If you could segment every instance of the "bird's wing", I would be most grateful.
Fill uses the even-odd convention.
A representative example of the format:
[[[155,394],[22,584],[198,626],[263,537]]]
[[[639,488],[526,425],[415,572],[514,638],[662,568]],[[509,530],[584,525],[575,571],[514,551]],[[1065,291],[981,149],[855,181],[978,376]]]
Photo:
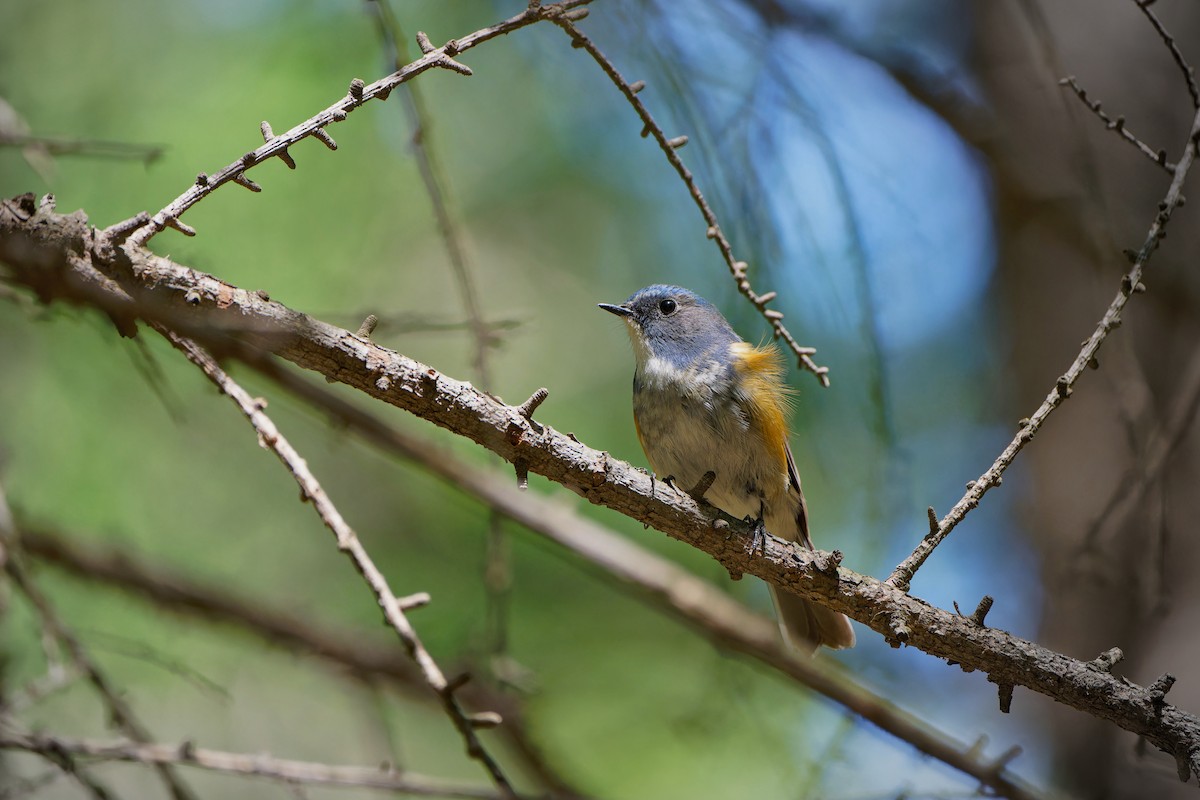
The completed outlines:
[[[789,483],[790,489],[795,491],[799,501],[796,517],[797,526],[800,534],[799,539],[803,545],[810,549],[814,549],[809,533],[806,502],[801,488],[801,484],[790,446],[785,444],[786,459]]]

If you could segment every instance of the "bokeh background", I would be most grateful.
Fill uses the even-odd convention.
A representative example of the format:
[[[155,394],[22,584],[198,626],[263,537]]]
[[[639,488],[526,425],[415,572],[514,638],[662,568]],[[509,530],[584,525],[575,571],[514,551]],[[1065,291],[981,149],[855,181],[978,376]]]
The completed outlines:
[[[820,546],[844,550],[848,567],[883,578],[926,531],[925,506],[945,512],[988,465],[1065,369],[1118,287],[1123,249],[1139,247],[1170,177],[1108,131],[1056,82],[1072,73],[1139,135],[1175,158],[1193,114],[1182,76],[1132,1],[670,2],[599,0],[582,26],[630,79],[648,80],[643,97],[669,134],[690,136],[683,152],[759,291],[776,290],[789,327],[832,370],[830,389],[797,372],[793,444]],[[542,23],[468,52],[473,78],[435,71],[418,78],[428,120],[422,136],[440,161],[486,319],[504,323],[490,356],[491,390],[512,402],[549,387],[539,419],[643,466],[628,407],[632,360],[622,326],[595,308],[656,281],[684,284],[717,303],[747,340],[767,337],[766,323],[738,295],[685,190],[610,82],[556,27]],[[1143,684],[1170,670],[1181,679],[1171,699],[1197,711],[1195,545],[1197,443],[1185,388],[1196,367],[1195,207],[1182,209],[1122,327],[1067,405],[917,577],[913,592],[944,608],[997,598],[988,622],[1084,660],[1120,645],[1125,675]],[[0,478],[22,524],[130,554],[374,642],[391,643],[366,588],[237,413],[161,341],[122,341],[100,314],[35,306],[17,294],[0,297]],[[513,554],[506,654],[519,665],[528,726],[549,762],[579,790],[600,797],[883,798],[972,796],[971,782],[763,668],[715,648],[549,543],[505,522]],[[60,210],[84,209],[97,227],[167,204],[202,171],[214,172],[258,144],[261,119],[281,132],[332,103],[356,75],[369,81],[391,70],[372,2],[8,2],[0,6],[0,87],[6,131],[163,146],[156,160],[51,156],[32,148],[0,148],[0,194],[54,191]],[[384,318],[374,339],[459,378],[476,378],[465,312],[414,156],[412,120],[396,100],[369,104],[334,129],[336,154],[309,140],[292,149],[298,172],[273,161],[254,170],[261,195],[227,186],[186,214],[198,238],[166,232],[153,241],[157,252],[352,330],[368,312]],[[34,573],[160,740],[337,763],[395,762],[425,773],[484,781],[437,709],[280,651],[243,634],[164,613],[145,602],[44,567]],[[237,372],[304,455],[399,592],[430,591],[435,602],[414,620],[438,661],[473,664],[497,637],[484,581],[489,512],[411,465],[384,457],[254,375]],[[913,650],[894,650],[861,626],[856,650],[821,656],[966,743],[986,734],[991,755],[1021,743],[1018,774],[1081,797],[1168,797],[1181,790],[1168,759],[1136,753],[1134,738],[1018,689],[1011,716],[998,713],[994,686]],[[768,612],[766,587],[752,579],[732,584],[714,561],[535,477],[531,483]],[[403,2],[391,5],[403,30],[443,42],[519,12],[524,2]],[[46,670],[34,617],[13,596],[0,623],[4,686],[20,687]],[[78,683],[23,713],[25,723],[63,734],[107,736],[104,711]],[[199,772],[187,778],[206,797],[288,796],[286,788]],[[1200,59],[1200,11],[1178,0],[1155,5],[1187,54]],[[390,408],[374,408],[393,423],[498,471],[489,454]],[[162,788],[145,768],[110,764],[94,770],[127,796],[155,796]],[[0,761],[0,784],[44,770],[33,758],[10,754]],[[79,787],[61,780],[35,796],[77,797]],[[313,789],[308,797],[360,795]]]

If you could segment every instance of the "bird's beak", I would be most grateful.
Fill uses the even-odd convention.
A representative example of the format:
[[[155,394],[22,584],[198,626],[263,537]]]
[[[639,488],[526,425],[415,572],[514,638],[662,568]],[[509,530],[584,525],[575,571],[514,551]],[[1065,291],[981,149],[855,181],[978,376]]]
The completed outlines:
[[[597,307],[619,316],[628,318],[633,316],[633,312],[627,305],[616,305],[604,303],[600,303]]]

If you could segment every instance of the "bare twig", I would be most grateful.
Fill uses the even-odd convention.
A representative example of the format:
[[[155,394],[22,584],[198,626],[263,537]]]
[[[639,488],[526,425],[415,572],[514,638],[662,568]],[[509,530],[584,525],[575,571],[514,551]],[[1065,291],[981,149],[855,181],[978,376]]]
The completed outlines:
[[[172,227],[190,236],[196,232],[178,219],[189,209],[225,183],[235,182],[253,191],[260,191],[260,187],[245,175],[248,170],[276,156],[291,166],[295,165],[288,148],[309,137],[316,138],[332,151],[338,147],[325,128],[346,119],[347,115],[372,99],[386,99],[395,88],[430,69],[441,68],[470,76],[471,70],[456,60],[455,56],[484,42],[546,19],[555,19],[568,10],[591,0],[564,0],[545,6],[531,6],[520,14],[427,51],[421,57],[393,73],[370,84],[356,78],[351,83],[347,95],[314,116],[281,134],[275,135],[268,124],[261,126],[265,143],[214,174],[201,174],[190,188],[152,217],[149,223],[129,237],[132,244],[142,246],[166,227]]]
[[[15,280],[37,287],[43,300],[57,298],[91,304],[116,317],[166,318],[199,336],[229,329],[233,319],[242,337],[220,339],[230,354],[261,361],[258,346],[483,445],[512,463],[522,458],[532,471],[571,488],[593,503],[604,505],[713,555],[728,571],[753,574],[790,592],[840,611],[890,637],[897,619],[910,630],[909,645],[990,675],[995,683],[1024,686],[1134,732],[1187,763],[1193,748],[1200,754],[1200,720],[1169,705],[1159,715],[1150,715],[1144,689],[1107,675],[1099,675],[1079,661],[926,604],[885,583],[840,567],[834,554],[806,551],[772,537],[751,553],[752,528],[712,508],[701,508],[683,492],[665,492],[650,476],[547,426],[529,422],[517,409],[414,360],[207,275],[129,246],[118,251],[103,246],[80,212],[69,216],[29,212],[23,196],[11,213],[0,204],[0,261],[8,264]],[[138,300],[131,307],[128,292],[98,268],[118,272]]]
[[[431,140],[432,122],[418,84],[411,83],[401,88],[403,104],[413,130],[412,145],[422,182],[425,187],[450,264],[453,278],[468,319],[473,340],[473,371],[482,388],[489,392],[494,389],[489,357],[494,338],[482,312],[472,266],[457,221],[450,209],[449,185]],[[512,582],[511,556],[508,535],[501,525],[499,517],[493,513],[489,518],[484,575],[484,584],[487,595],[487,650],[500,664],[508,650],[508,620]],[[409,57],[404,35],[388,0],[367,0],[375,10],[380,36],[393,55],[394,69],[398,70]]]
[[[375,685],[381,679],[415,699],[429,698],[427,686],[412,661],[393,646],[383,646],[376,639],[338,628],[324,626],[310,617],[303,618],[259,598],[241,594],[229,587],[209,587],[163,565],[153,565],[137,560],[124,551],[84,546],[61,534],[28,523],[22,526],[22,551],[44,564],[55,566],[80,579],[134,594],[162,609],[216,624],[232,625],[290,652],[315,656],[353,678]],[[512,696],[488,690],[482,682],[473,682],[459,691],[472,705],[500,709],[505,723],[498,732],[507,738],[511,747],[524,759],[525,765],[557,798],[582,796],[542,757],[525,725],[522,712]]]
[[[1197,86],[1194,69],[1187,63],[1174,38],[1165,28],[1150,6],[1156,0],[1134,0],[1135,4],[1148,19],[1170,52],[1173,59],[1184,77],[1194,108],[1200,109],[1200,90]]]
[[[38,733],[3,730],[0,734],[0,749],[37,753],[53,758],[65,756],[81,760],[134,762],[161,767],[192,767],[205,770],[296,784],[385,790],[427,797],[458,798],[500,798],[508,796],[487,788],[465,785],[429,776],[386,768],[347,766],[283,759],[265,755],[253,755],[200,748],[189,742],[173,745],[126,740],[102,741],[54,736]]]
[[[514,795],[513,788],[500,766],[479,740],[473,718],[462,709],[451,685],[424,646],[404,613],[404,608],[427,603],[427,596],[415,595],[407,602],[396,597],[354,532],[344,520],[302,458],[279,432],[272,421],[263,411],[265,403],[252,397],[225,373],[209,354],[193,342],[157,325],[158,330],[236,404],[257,432],[262,446],[271,450],[292,474],[307,501],[311,502],[323,522],[336,537],[339,549],[347,554],[374,594],[389,624],[395,629],[409,656],[417,663],[430,689],[441,699],[442,705],[466,744],[468,755],[481,763],[501,792],[508,796]]]
[[[79,138],[44,136],[25,134],[8,131],[0,131],[0,146],[23,147],[33,147],[53,156],[77,156],[94,158],[139,160],[148,165],[162,156],[165,150],[163,146],[139,145],[130,143]]]
[[[1105,123],[1106,128],[1113,131],[1123,139],[1133,145],[1148,158],[1169,174],[1173,174],[1176,165],[1168,161],[1165,150],[1155,150],[1132,133],[1127,127],[1123,115],[1113,119],[1104,111],[1101,103],[1090,99],[1086,90],[1081,87],[1074,76],[1069,76],[1060,80],[1059,84],[1070,88],[1083,104]]]
[[[282,372],[305,386],[298,396],[327,411],[380,450],[411,459],[511,519],[562,546],[558,553],[574,555],[599,568],[602,574],[630,586],[647,604],[700,632],[718,646],[754,658],[850,710],[918,750],[974,778],[999,797],[1036,798],[1045,796],[1005,769],[998,769],[975,748],[970,748],[820,662],[798,657],[780,643],[775,623],[746,609],[729,595],[664,558],[582,516],[568,506],[537,495],[523,495],[513,490],[510,481],[461,459],[427,441],[390,426],[317,385]],[[80,577],[146,595],[162,608],[235,625],[293,650],[311,653],[344,666],[360,677],[395,679],[400,687],[420,684],[407,662],[359,637],[351,638],[307,620],[302,623],[256,599],[232,597],[227,589],[202,586],[183,575],[135,561],[125,554],[86,548],[26,524],[22,529],[25,552]],[[512,733],[514,710],[504,709],[506,733]],[[484,704],[502,703],[502,696],[489,697],[484,689]]]
[[[968,491],[939,523],[938,531],[927,534],[908,557],[896,568],[886,582],[900,589],[907,590],[914,574],[934,550],[980,501],[987,491],[1001,483],[1003,473],[1045,422],[1049,415],[1069,397],[1077,380],[1091,364],[1096,363],[1096,355],[1109,333],[1121,325],[1121,313],[1132,295],[1145,289],[1141,281],[1144,268],[1165,235],[1165,228],[1175,208],[1182,203],[1182,186],[1196,158],[1197,138],[1200,134],[1200,110],[1192,123],[1171,183],[1141,247],[1132,257],[1133,263],[1122,279],[1119,291],[1067,370],[1058,380],[1039,408],[1028,418],[1021,421],[1019,432],[992,464],[978,479],[968,484]]]
[[[1116,486],[1088,530],[1080,547],[1080,555],[1094,554],[1097,545],[1128,521],[1130,514],[1139,507],[1148,489],[1157,482],[1171,456],[1183,441],[1191,428],[1200,405],[1200,351],[1197,351],[1182,372],[1181,385],[1165,419],[1150,432],[1147,445],[1128,476]]]
[[[18,548],[19,537],[2,487],[0,487],[0,564],[13,585],[28,601],[35,611],[42,627],[59,643],[72,664],[92,685],[110,717],[114,726],[131,739],[138,742],[150,741],[150,734],[110,680],[91,657],[87,650],[61,618],[52,603],[25,571],[21,563]],[[176,800],[192,800],[193,794],[169,765],[160,765],[156,768],[163,782]],[[108,795],[100,785],[85,781],[86,786],[98,797]],[[74,774],[73,768],[63,762],[54,762]]]
[[[886,732],[974,778],[1001,797],[1038,798],[1040,793],[1002,768],[998,769],[932,726],[816,660],[799,657],[779,640],[776,623],[746,609],[729,595],[672,562],[581,515],[567,505],[539,495],[521,493],[506,478],[473,465],[429,441],[407,433],[316,384],[268,362],[255,361],[252,366],[305,401],[330,413],[339,425],[358,433],[368,444],[420,464],[427,471],[481,501],[495,511],[563,547],[557,552],[574,554],[630,587],[654,608],[688,625],[724,648],[755,658],[875,724]]]
[[[686,186],[707,225],[707,236],[716,243],[741,294],[751,302],[771,325],[774,337],[783,340],[796,356],[800,367],[814,374],[823,386],[829,386],[828,367],[818,366],[812,357],[817,351],[813,348],[800,345],[782,322],[784,313],[766,307],[778,294],[772,291],[761,294],[755,292],[747,276],[748,265],[734,256],[731,244],[721,228],[715,214],[700,190],[693,175],[683,162],[677,151],[687,143],[687,136],[668,138],[637,94],[645,87],[641,80],[630,85],[604,53],[565,15],[558,15],[552,20],[572,38],[572,44],[588,53],[634,109],[644,125],[643,134],[652,136],[669,162]]]

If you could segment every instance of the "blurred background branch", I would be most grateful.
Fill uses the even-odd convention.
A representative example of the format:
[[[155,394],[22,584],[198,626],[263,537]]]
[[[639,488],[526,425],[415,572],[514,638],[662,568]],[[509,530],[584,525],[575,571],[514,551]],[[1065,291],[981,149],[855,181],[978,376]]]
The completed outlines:
[[[221,275],[171,312],[179,329],[212,336],[203,319],[235,286],[266,287],[288,305],[353,329],[368,311],[386,323],[362,334],[452,374],[475,375],[482,321],[521,320],[489,341],[489,392],[522,399],[537,385],[552,391],[535,418],[626,456],[638,452],[628,410],[627,343],[588,309],[652,282],[684,283],[717,302],[746,339],[771,334],[771,321],[739,300],[724,257],[698,232],[695,206],[662,156],[681,156],[726,236],[800,340],[815,342],[839,380],[799,397],[793,445],[819,533],[861,571],[885,576],[912,548],[914,521],[963,497],[962,483],[1012,440],[1012,422],[1039,404],[1127,270],[1166,187],[1161,172],[1114,135],[1134,129],[1154,159],[1194,118],[1195,86],[1186,58],[1200,15],[1189,3],[1110,0],[864,3],[604,1],[570,20],[653,116],[669,147],[638,144],[643,123],[596,65],[545,24],[470,53],[471,81],[433,71],[421,78],[425,121],[369,105],[338,133],[338,159],[316,158],[285,180],[274,156],[254,166],[263,194],[226,193],[187,212],[203,236],[170,241],[177,263]],[[374,419],[364,426],[291,386],[271,410],[346,507],[389,580],[428,589],[438,600],[420,613],[430,654],[477,677],[460,691],[513,725],[484,735],[519,784],[565,796],[968,797],[979,782],[904,748],[832,703],[813,702],[784,664],[728,655],[772,645],[759,581],[729,582],[721,564],[617,516],[538,497],[548,486],[535,476],[525,497],[457,437],[427,429],[409,443],[426,455],[398,461],[390,440],[420,423],[335,385],[320,392]],[[1004,474],[1005,483],[921,569],[920,595],[941,608],[997,597],[985,623],[1086,661],[1062,662],[1118,692],[1140,683],[1143,705],[1174,714],[1166,689],[1179,707],[1200,708],[1200,685],[1188,679],[1200,593],[1191,577],[1200,549],[1186,533],[1199,510],[1188,489],[1200,470],[1191,384],[1200,296],[1189,260],[1200,226],[1187,205],[1156,254],[1150,289],[1125,311],[1100,368]],[[313,525],[284,476],[263,468],[251,442],[181,361],[144,336],[122,344],[102,316],[35,302],[27,288],[1,290],[0,393],[0,466],[23,523],[72,530],[68,546],[96,544],[200,588],[251,587],[294,617],[355,644],[378,612],[353,573],[329,568],[328,542],[295,533]],[[112,159],[50,159],[27,148],[0,148],[0,194],[47,190],[97,220],[128,219],[105,234],[112,242],[147,223],[146,198],[175,196],[201,163],[226,163],[261,119],[294,119],[345,91],[348,76],[378,74],[379,17],[323,0],[299,8],[137,1],[103,9],[77,1],[0,9],[0,91],[32,132],[65,131],[82,139],[171,143],[145,170]],[[30,573],[161,741],[202,741],[226,752],[283,752],[316,764],[385,762],[466,782],[477,778],[436,703],[331,676],[225,630],[185,623],[41,565],[31,553]],[[880,620],[854,651],[821,658],[920,716],[975,768],[1091,798],[1191,797],[1172,765],[1123,731],[1026,692],[998,716],[994,686],[890,642],[926,632],[903,614]],[[107,716],[18,592],[0,620],[5,695],[27,726],[107,742]],[[11,753],[0,761],[0,785],[46,797],[144,796],[162,790],[153,771],[67,756],[49,773],[40,757]],[[524,6],[414,3],[386,9],[431,52],[449,37],[533,13]],[[462,242],[469,238],[477,314],[467,313],[412,139],[435,148]],[[270,395],[278,373],[312,384],[241,346],[258,319],[227,317],[213,353],[250,362],[246,390]],[[508,533],[506,614],[484,584],[483,531]],[[256,796],[262,787],[198,770],[187,775],[199,796]],[[107,308],[120,332],[133,335],[145,298],[134,292]],[[462,323],[470,336],[386,326],[391,318]],[[515,671],[495,685],[484,658],[500,639]],[[742,611],[725,640],[703,618],[726,602]],[[628,560],[564,573],[561,561],[626,552]],[[1025,746],[1022,757],[987,756],[980,733]],[[82,270],[92,235],[76,219],[69,258]],[[1070,73],[1088,90],[1089,113],[1055,83]],[[690,579],[673,591],[660,562]],[[86,273],[75,300],[92,306]]]

